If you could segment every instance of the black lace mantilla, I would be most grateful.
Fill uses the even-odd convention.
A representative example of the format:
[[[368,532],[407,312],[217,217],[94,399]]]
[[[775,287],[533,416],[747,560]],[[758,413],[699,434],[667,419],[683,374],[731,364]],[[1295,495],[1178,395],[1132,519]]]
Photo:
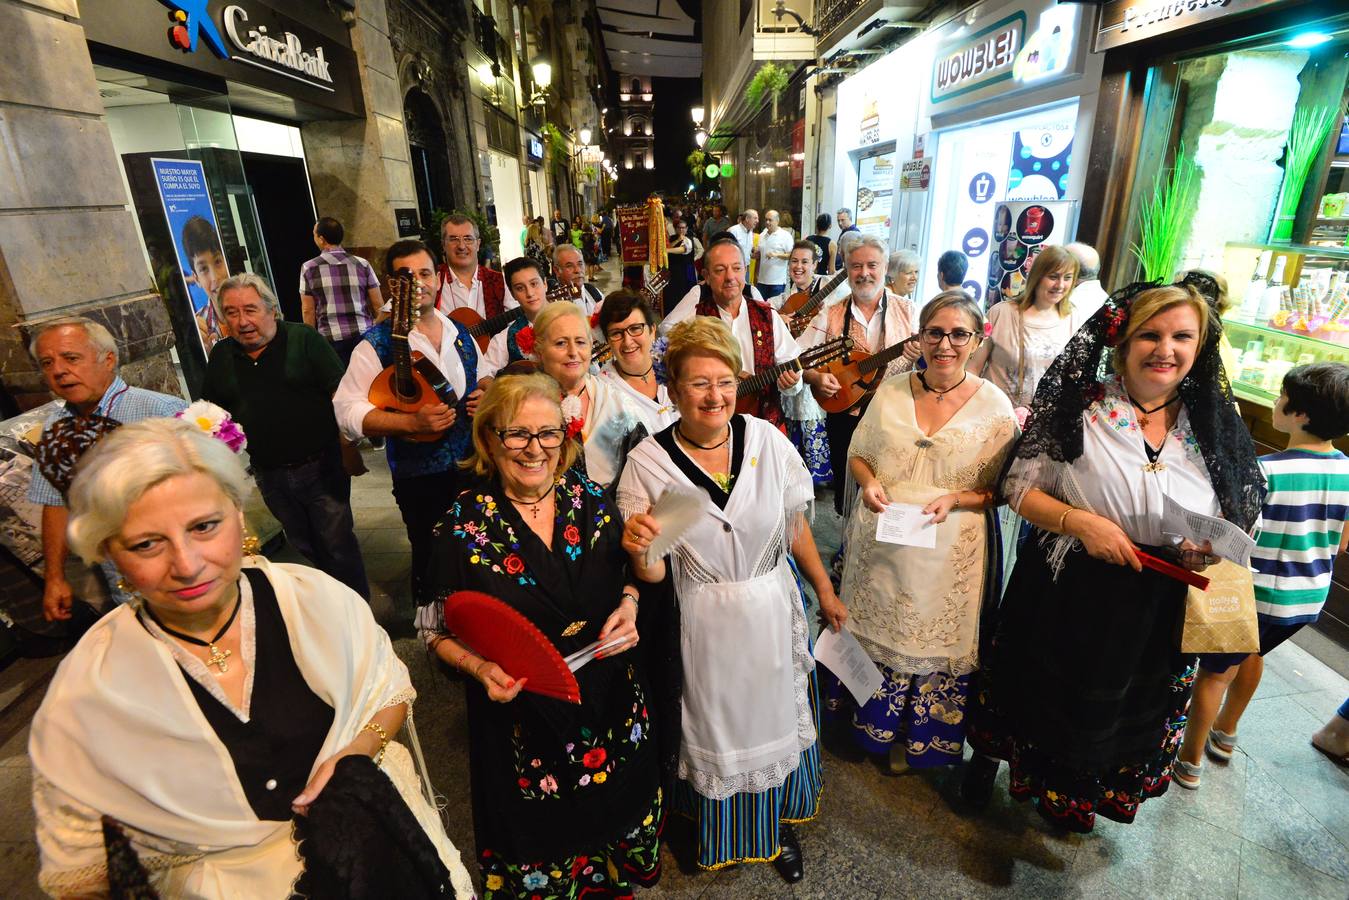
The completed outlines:
[[[1111,352],[1126,331],[1133,300],[1145,290],[1165,286],[1158,282],[1136,282],[1114,292],[1069,341],[1038,384],[1027,424],[1003,471],[1004,480],[1013,460],[1042,457],[1069,464],[1083,453],[1083,411],[1104,396],[1104,380],[1109,377]],[[1221,324],[1215,310],[1218,286],[1211,276],[1193,272],[1176,284],[1202,296],[1213,310],[1203,348],[1178,390],[1204,459],[1209,477],[1225,518],[1247,531],[1256,523],[1265,495],[1265,480],[1259,469],[1252,437],[1235,409],[1231,388],[1220,358]]]

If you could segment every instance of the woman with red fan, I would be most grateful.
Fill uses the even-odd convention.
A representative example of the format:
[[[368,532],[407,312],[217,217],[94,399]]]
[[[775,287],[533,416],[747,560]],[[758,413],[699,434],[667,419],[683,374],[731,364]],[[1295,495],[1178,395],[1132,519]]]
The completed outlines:
[[[638,592],[626,577],[627,559],[621,545],[623,521],[601,487],[572,466],[581,448],[566,436],[557,383],[542,373],[498,379],[485,394],[474,421],[472,471],[479,479],[460,495],[437,528],[432,582],[445,602],[420,607],[417,627],[437,657],[481,683],[467,688],[475,837],[488,898],[595,895],[626,898],[635,884],[647,886],[658,880],[662,803],[646,682],[635,653]],[[494,637],[495,660],[450,634],[445,620],[458,621],[457,602],[491,605],[459,591],[493,595],[525,621],[502,624],[518,635],[512,646]],[[550,684],[535,694],[531,681],[551,673],[544,657],[575,654],[598,642],[612,647],[575,672],[579,704]],[[539,647],[538,631],[553,647]],[[522,677],[523,665],[540,674]]]
[[[813,482],[793,444],[764,419],[734,414],[737,374],[741,369],[740,344],[723,321],[697,316],[672,328],[666,358],[679,420],[634,448],[617,489],[618,503],[628,521],[623,539],[639,578],[653,583],[665,579],[666,561],[646,562],[646,552],[662,526],[649,510],[668,490],[701,496],[686,529],[676,539],[670,562],[678,605],[682,671],[681,734],[674,808],[692,818],[697,834],[697,864],[706,870],[738,863],[771,860],[788,884],[803,878],[802,856],[791,825],[816,816],[821,787],[814,667],[801,591],[787,560],[789,552],[820,599],[822,613],[836,629],[846,618],[819,556],[805,515],[814,499]]]

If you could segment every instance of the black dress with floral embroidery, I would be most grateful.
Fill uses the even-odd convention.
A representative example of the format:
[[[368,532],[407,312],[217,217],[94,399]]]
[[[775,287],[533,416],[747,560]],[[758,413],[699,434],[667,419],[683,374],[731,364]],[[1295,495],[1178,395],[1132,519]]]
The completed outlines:
[[[633,883],[648,885],[658,878],[661,805],[657,754],[648,707],[649,692],[638,654],[630,652],[591,662],[576,673],[581,695],[580,706],[522,691],[511,703],[493,703],[478,684],[468,685],[471,791],[476,842],[488,897],[628,897]],[[494,481],[481,481],[461,493],[436,530],[431,577],[435,596],[441,598],[457,590],[478,590],[499,598],[529,618],[565,656],[594,642],[608,617],[618,607],[627,578],[627,556],[620,546],[623,521],[602,488],[573,468],[555,486],[556,517],[551,549],[538,538]]]

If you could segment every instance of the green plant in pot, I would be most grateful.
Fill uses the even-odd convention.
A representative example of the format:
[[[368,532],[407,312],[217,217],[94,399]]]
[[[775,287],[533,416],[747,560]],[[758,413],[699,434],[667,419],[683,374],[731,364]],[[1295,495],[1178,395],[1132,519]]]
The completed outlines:
[[[746,87],[745,98],[750,107],[757,109],[765,97],[771,98],[773,119],[777,117],[777,104],[780,96],[788,87],[789,75],[785,68],[769,61],[759,69]]]
[[[1177,150],[1174,166],[1156,173],[1151,192],[1140,201],[1139,220],[1140,241],[1130,245],[1130,250],[1139,262],[1143,280],[1166,281],[1174,274],[1183,249],[1182,240],[1195,204],[1198,187],[1198,168],[1182,144]]]
[[[1285,173],[1270,233],[1270,241],[1291,241],[1297,211],[1309,174],[1332,128],[1341,118],[1343,111],[1340,107],[1319,104],[1299,109],[1295,112],[1285,149],[1284,164]]]

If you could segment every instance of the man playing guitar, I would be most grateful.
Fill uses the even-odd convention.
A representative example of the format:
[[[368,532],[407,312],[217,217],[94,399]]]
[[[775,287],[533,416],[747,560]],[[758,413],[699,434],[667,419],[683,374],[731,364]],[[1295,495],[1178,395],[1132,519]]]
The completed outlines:
[[[571,243],[558,243],[555,248],[553,256],[553,271],[559,283],[574,290],[579,289],[579,296],[573,300],[589,317],[603,301],[603,294],[595,286],[588,283],[584,258],[582,251]]]
[[[802,345],[813,346],[846,333],[853,338],[855,347],[873,355],[916,334],[917,313],[909,301],[887,290],[884,285],[889,252],[883,241],[869,234],[850,243],[845,260],[851,292],[849,297],[821,310],[800,338]],[[841,516],[849,444],[865,407],[864,403],[844,413],[827,413],[825,423],[833,468],[835,507]],[[809,370],[804,377],[820,397],[831,397],[839,392],[841,385],[833,373]],[[911,369],[921,353],[916,341],[906,346],[901,356],[890,363],[883,377]]]
[[[458,398],[467,398],[461,410],[439,402],[422,406],[414,413],[382,410],[369,401],[370,388],[378,375],[394,361],[394,336],[390,318],[369,329],[354,349],[348,368],[333,398],[338,424],[346,438],[388,436],[386,450],[392,477],[392,490],[406,527],[412,555],[412,585],[414,597],[419,603],[430,601],[421,595],[430,558],[431,530],[458,493],[459,461],[471,453],[470,420],[482,393],[494,373],[480,355],[466,327],[447,318],[433,305],[441,286],[430,249],[418,240],[402,240],[390,246],[385,258],[386,277],[406,269],[417,283],[416,300],[420,316],[406,336],[409,348],[434,363]],[[414,441],[399,438],[440,435],[435,441]]]
[[[746,277],[743,253],[734,239],[717,239],[705,251],[706,282],[700,285],[697,304],[680,303],[662,323],[662,331],[694,315],[719,316],[729,327],[740,343],[746,375],[753,375],[757,368],[789,362],[797,358],[801,350],[782,318],[767,303],[753,298]],[[762,395],[758,415],[781,427],[784,423],[779,394],[795,394],[804,388],[800,371],[787,371]]]
[[[516,301],[507,295],[503,276],[499,272],[478,264],[480,240],[476,224],[467,216],[454,214],[445,218],[441,227],[442,245],[446,262],[438,268],[440,286],[436,295],[436,309],[447,315],[455,308],[468,308],[482,318],[489,318],[517,305]]]

